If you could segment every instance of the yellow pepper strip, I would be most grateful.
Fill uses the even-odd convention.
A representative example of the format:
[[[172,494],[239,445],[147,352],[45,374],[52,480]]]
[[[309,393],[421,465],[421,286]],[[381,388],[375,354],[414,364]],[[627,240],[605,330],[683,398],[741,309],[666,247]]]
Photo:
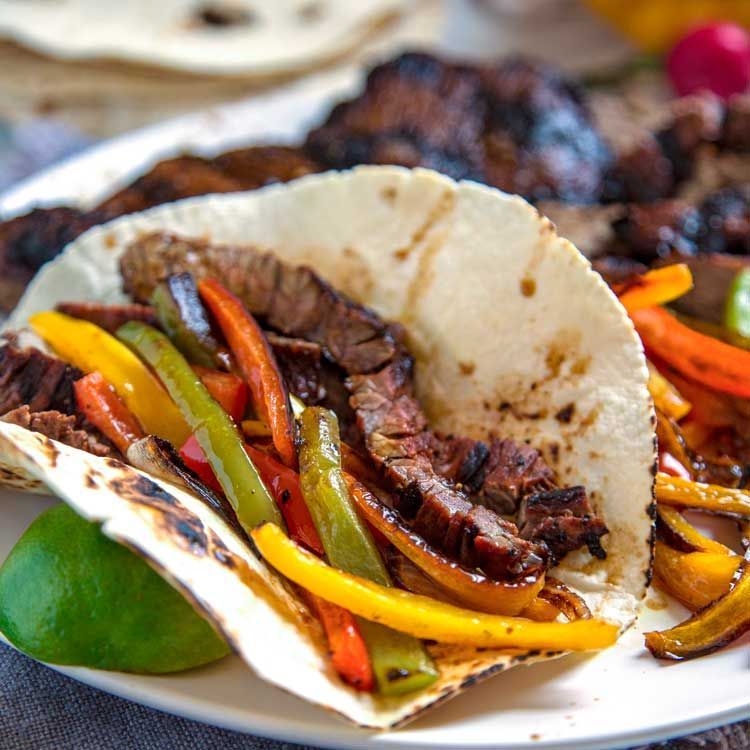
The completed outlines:
[[[556,620],[560,614],[560,610],[550,602],[538,597],[531,601],[527,607],[518,616],[538,621],[549,622]]]
[[[693,285],[692,273],[686,264],[676,264],[649,271],[624,284],[614,287],[622,304],[629,313],[644,308],[665,304],[680,297],[692,289]]]
[[[723,544],[704,535],[689,522],[678,509],[665,505],[659,505],[657,509],[658,519],[658,532],[671,547],[688,552],[708,552],[725,555],[734,555],[733,551]]]
[[[657,501],[672,506],[706,511],[725,515],[750,517],[750,492],[721,486],[702,483],[671,476],[661,472],[657,474],[655,488]]]
[[[573,622],[538,622],[521,618],[479,613],[396,588],[389,588],[333,568],[291,541],[278,526],[266,523],[250,532],[261,555],[284,576],[323,599],[343,606],[359,616],[420,638],[482,647],[577,651],[600,649],[611,645],[617,640],[618,626],[601,620],[580,620]]]
[[[657,410],[678,421],[688,414],[692,407],[691,403],[682,396],[675,386],[656,369],[651,362],[648,362],[649,375],[648,388]]]
[[[74,318],[58,312],[49,311],[34,314],[29,321],[34,331],[49,344],[62,359],[87,373],[98,371],[115,389],[146,432],[166,439],[179,448],[191,434],[190,428],[169,396],[158,380],[140,359],[124,344],[101,328],[90,322]]]
[[[242,430],[246,437],[251,439],[256,438],[271,438],[271,431],[265,423],[259,420],[252,420],[248,419],[243,421],[241,424]]]
[[[684,553],[673,549],[663,542],[657,541],[655,549],[654,566],[655,580],[660,587],[673,596],[685,606],[693,611],[697,611],[710,604],[728,591],[732,580],[742,559],[740,556],[711,552],[694,552]]]

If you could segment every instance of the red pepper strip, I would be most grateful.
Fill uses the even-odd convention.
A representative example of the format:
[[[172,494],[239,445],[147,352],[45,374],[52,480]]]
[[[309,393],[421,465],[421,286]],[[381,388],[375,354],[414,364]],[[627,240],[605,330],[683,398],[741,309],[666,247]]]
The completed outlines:
[[[325,631],[331,654],[331,659],[335,669],[346,683],[363,692],[372,692],[374,688],[374,677],[371,661],[362,635],[354,616],[347,610],[305,591],[306,598],[319,618]]]
[[[201,481],[208,487],[216,492],[223,494],[223,490],[200,445],[195,435],[191,435],[179,450],[179,455],[187,467],[196,474]]]
[[[662,450],[659,454],[659,471],[672,476],[679,477],[689,480],[692,479],[691,473],[681,462],[670,453]]]
[[[123,455],[132,443],[144,437],[144,433],[137,421],[111,386],[99,372],[92,372],[75,382],[74,387],[77,405],[85,417],[111,441]]]
[[[355,619],[349,611],[307,593],[306,599],[321,621],[326,634],[334,667],[345,682],[361,691],[370,692],[374,689],[374,674],[365,643]],[[245,448],[264,482],[270,489],[280,508],[291,537],[296,542],[320,556],[324,554],[323,547],[301,492],[299,475],[263,451],[246,444]],[[180,451],[180,455],[187,466],[207,485],[213,489],[222,490],[196,438],[192,435]]]
[[[287,390],[272,351],[260,327],[238,298],[213,279],[204,279],[199,284],[199,291],[202,299],[213,315],[230,347],[239,368],[250,389],[255,407],[271,430],[274,446],[285,464],[294,469],[297,464],[297,456],[294,444],[293,421]]]
[[[244,416],[248,398],[248,388],[242,379],[234,374],[211,369],[196,365],[191,367],[200,378],[203,384],[212,396],[232,418],[238,425]]]
[[[290,533],[297,542],[320,556],[324,556],[324,550],[309,510],[302,495],[299,475],[268,454],[246,443],[245,449],[258,470],[262,479],[277,500]]]
[[[646,349],[656,355],[684,375],[710,388],[744,398],[750,398],[750,352],[730,345],[687,327],[663,308],[652,307],[633,311],[631,317]]]

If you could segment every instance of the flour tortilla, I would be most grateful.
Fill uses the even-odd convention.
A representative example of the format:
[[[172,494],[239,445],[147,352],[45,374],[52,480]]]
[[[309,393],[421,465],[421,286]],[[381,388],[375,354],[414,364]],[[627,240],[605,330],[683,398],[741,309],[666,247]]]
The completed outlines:
[[[272,2],[245,0],[138,0],[116,3],[86,0],[0,0],[0,33],[44,53],[67,59],[109,58],[161,66],[195,73],[264,76],[287,74],[327,62],[356,48],[389,19],[396,17],[408,4],[407,0],[276,0]],[[201,8],[231,9],[246,13],[248,22],[230,26],[209,26],[196,22],[196,10]]]
[[[646,588],[651,554],[651,511],[654,462],[653,412],[647,389],[647,372],[641,344],[622,306],[585,258],[524,200],[471,182],[457,183],[433,172],[392,167],[361,167],[349,172],[314,175],[254,192],[190,199],[122,218],[84,234],[38,274],[10,320],[9,327],[22,327],[30,315],[63,300],[123,301],[117,260],[128,243],[148,231],[164,230],[220,243],[253,244],[294,263],[307,263],[339,289],[405,327],[416,363],[417,391],[434,428],[483,438],[493,431],[529,441],[543,452],[565,483],[583,483],[611,532],[604,540],[608,559],[599,562],[583,551],[569,555],[555,573],[583,595],[595,613],[626,627],[633,621]],[[288,691],[334,711],[365,727],[394,727],[479,680],[517,664],[551,658],[551,654],[524,654],[440,646],[432,649],[442,673],[436,685],[423,693],[394,700],[358,694],[341,684],[332,671],[316,624],[299,614],[301,606],[210,510],[178,489],[167,487],[174,501],[143,499],[154,494],[137,482],[135,470],[64,447],[10,425],[0,424],[0,465],[41,481],[85,516],[102,521],[104,533],[136,549],[195,603],[259,675]],[[210,550],[191,558],[172,518],[177,514],[203,525],[215,548],[222,543],[244,564],[225,567]],[[138,498],[122,487],[139,487]],[[275,593],[269,598],[259,594],[259,588]],[[96,488],[85,478],[94,472]]]

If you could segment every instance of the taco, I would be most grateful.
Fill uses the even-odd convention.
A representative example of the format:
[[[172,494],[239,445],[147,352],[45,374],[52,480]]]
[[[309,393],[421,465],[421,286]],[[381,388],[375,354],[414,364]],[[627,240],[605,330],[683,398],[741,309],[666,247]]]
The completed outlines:
[[[34,329],[47,351],[26,348],[12,335],[0,354],[0,459],[4,477],[40,482],[109,535],[137,552],[187,597],[261,678],[368,728],[393,728],[486,677],[508,668],[610,644],[633,622],[650,577],[654,455],[653,415],[642,348],[624,308],[581,254],[523,199],[419,169],[361,167],[247,193],[190,199],[126,217],[87,232],[36,277],[8,323],[8,330]],[[346,620],[364,648],[358,660],[342,656],[333,623]]]

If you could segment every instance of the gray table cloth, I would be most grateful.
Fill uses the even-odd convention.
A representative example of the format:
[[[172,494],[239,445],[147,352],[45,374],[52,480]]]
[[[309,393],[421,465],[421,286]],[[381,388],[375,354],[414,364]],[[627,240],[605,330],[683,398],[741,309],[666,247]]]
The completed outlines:
[[[306,750],[304,747],[231,732],[173,716],[135,704],[81,684],[39,664],[0,643],[0,750],[107,750],[111,749],[147,750]],[[638,750],[737,750],[750,748],[750,723],[744,722],[683,739],[664,743]]]

